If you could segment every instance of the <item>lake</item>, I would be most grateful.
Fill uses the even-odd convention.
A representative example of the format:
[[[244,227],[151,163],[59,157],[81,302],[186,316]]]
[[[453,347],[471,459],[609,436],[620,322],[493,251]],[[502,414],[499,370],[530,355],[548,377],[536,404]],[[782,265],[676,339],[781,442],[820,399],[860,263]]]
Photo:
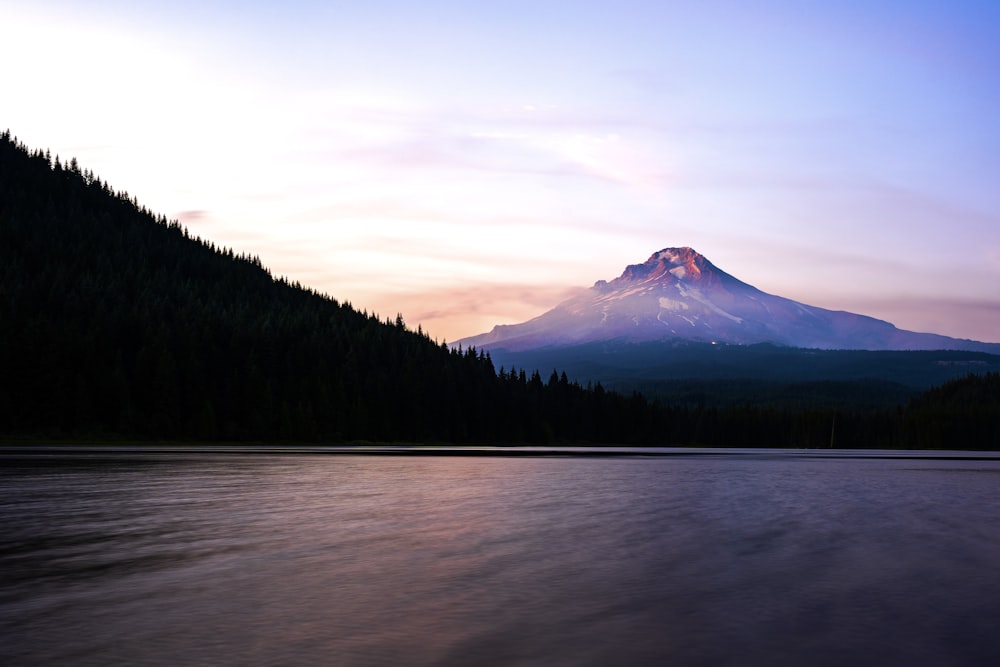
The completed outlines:
[[[7,665],[886,665],[1000,665],[1000,460],[992,454],[685,450],[631,450],[626,454],[527,450],[511,456],[478,447],[457,456],[412,455],[400,449],[347,455],[331,450],[296,453],[115,450],[87,455],[54,448],[35,454],[0,449],[0,663]]]

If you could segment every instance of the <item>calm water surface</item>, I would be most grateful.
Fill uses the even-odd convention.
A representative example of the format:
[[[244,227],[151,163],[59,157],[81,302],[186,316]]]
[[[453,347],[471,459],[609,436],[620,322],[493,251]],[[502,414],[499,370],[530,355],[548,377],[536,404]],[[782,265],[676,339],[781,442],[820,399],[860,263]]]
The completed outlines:
[[[623,457],[486,457],[134,454],[36,459],[0,456],[0,665],[624,665],[633,664],[752,665],[1000,665],[1000,460],[819,458],[794,454],[758,452],[750,455]]]

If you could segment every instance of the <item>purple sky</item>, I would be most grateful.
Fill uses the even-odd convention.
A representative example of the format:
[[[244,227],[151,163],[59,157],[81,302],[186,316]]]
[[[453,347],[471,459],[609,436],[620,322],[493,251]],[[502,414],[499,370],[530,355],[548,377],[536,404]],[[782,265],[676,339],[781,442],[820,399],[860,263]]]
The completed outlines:
[[[723,270],[766,291],[815,305],[873,315],[905,328],[1000,343],[1000,2],[519,2],[287,2],[2,0],[4,84],[0,90],[0,125],[28,144],[70,157],[206,239],[259,257],[276,272],[385,317],[399,312],[435,337],[452,340],[540,314],[572,290],[615,275],[665,246],[693,246]]]

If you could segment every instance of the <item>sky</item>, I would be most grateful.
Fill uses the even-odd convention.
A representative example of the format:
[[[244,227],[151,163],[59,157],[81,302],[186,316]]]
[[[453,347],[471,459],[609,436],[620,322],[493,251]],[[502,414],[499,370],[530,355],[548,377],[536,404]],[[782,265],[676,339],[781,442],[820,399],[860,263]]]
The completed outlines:
[[[723,270],[765,291],[821,307],[867,314],[913,330],[1000,343],[1000,3],[949,1],[545,1],[468,2],[184,0],[0,0],[0,125],[27,145],[69,158],[215,245],[258,256],[273,272],[385,318],[401,313],[409,326],[448,342],[534,317],[599,279],[610,279],[664,247],[691,246]]]

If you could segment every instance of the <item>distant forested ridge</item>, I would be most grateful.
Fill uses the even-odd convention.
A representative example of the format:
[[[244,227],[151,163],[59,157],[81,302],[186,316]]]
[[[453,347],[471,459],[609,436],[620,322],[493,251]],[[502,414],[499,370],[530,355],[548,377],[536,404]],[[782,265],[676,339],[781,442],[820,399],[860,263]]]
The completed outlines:
[[[768,405],[713,406],[661,402],[569,382],[565,373],[495,367],[490,356],[472,349],[454,350],[406,327],[401,317],[382,319],[270,273],[257,259],[194,237],[178,223],[150,211],[77,164],[22,145],[8,131],[0,135],[0,436],[9,439],[37,438],[60,439],[111,438],[229,441],[335,442],[360,440],[458,443],[587,443],[744,446],[827,446],[835,423],[837,446],[1000,447],[1000,404],[997,374],[968,377],[914,398],[906,407],[861,410],[799,405],[794,410]],[[950,419],[947,434],[924,425]],[[962,439],[966,424],[975,442]]]

